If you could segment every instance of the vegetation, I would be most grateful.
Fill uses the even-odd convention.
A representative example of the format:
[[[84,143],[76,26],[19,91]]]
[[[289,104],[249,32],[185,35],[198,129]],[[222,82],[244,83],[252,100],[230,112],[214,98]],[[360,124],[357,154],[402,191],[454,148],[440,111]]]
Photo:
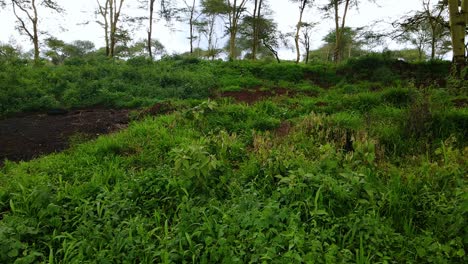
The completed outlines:
[[[123,108],[118,129],[131,117],[128,128],[90,140],[85,133],[70,136],[70,149],[22,162],[0,161],[0,263],[468,263],[468,72],[465,40],[468,1],[442,1],[437,4],[422,0],[424,11],[416,11],[396,22],[396,33],[374,32],[365,27],[349,28],[350,10],[365,1],[351,0],[310,1],[290,0],[300,8],[295,32],[280,32],[266,1],[231,0],[137,1],[147,17],[131,17],[125,0],[97,0],[96,16],[104,32],[105,47],[97,48],[89,41],[65,42],[52,36],[42,40],[42,11],[64,11],[55,1],[0,0],[0,13],[11,7],[19,24],[18,29],[29,37],[34,47],[31,55],[12,45],[0,44],[0,123],[10,121],[14,137],[22,133],[15,120],[28,112],[44,112],[69,118],[68,109],[99,108]],[[164,46],[153,37],[156,18],[176,18],[188,25],[190,51],[184,54],[167,55]],[[318,7],[334,20],[334,27],[324,39],[325,44],[317,50],[310,50],[315,22],[307,20],[305,10]],[[372,52],[372,46],[379,46],[384,36],[396,34],[401,42],[411,43],[413,47],[395,51]],[[280,61],[279,50],[288,46],[288,37],[295,40],[296,61]],[[131,39],[131,26],[147,24],[147,40]],[[215,30],[222,21],[226,30],[225,61],[220,60],[224,51],[217,46],[221,34]],[[451,62],[436,59],[452,48],[455,59]],[[206,51],[199,46],[206,39]]]
[[[137,57],[124,62],[112,61],[70,60],[59,66],[33,67],[23,61],[2,62],[2,114],[52,107],[80,107],[99,104],[123,107],[149,105],[162,100],[171,100],[177,107],[174,113],[133,122],[127,130],[74,146],[65,152],[18,164],[7,162],[0,172],[0,263],[48,263],[117,262],[164,263],[176,262],[215,263],[277,262],[362,263],[416,262],[421,263],[461,263],[467,261],[467,215],[468,111],[455,103],[458,98],[466,101],[466,94],[440,87],[416,84],[441,69],[448,73],[449,65],[432,63],[408,64],[403,72],[395,66],[400,62],[379,56],[372,56],[339,65],[268,64],[261,62],[211,62],[175,57],[156,62]],[[207,100],[224,90],[247,92],[250,88],[275,92],[279,87],[288,89],[290,95],[278,96],[249,105],[226,98]]]

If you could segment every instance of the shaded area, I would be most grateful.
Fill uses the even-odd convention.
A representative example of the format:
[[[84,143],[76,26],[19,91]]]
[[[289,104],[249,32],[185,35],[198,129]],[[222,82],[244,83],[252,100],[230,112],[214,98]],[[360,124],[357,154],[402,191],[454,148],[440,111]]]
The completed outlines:
[[[38,157],[42,155],[66,149],[69,145],[71,136],[78,134],[91,138],[116,131],[126,127],[129,121],[129,110],[95,109],[85,109],[87,110],[61,111],[51,111],[46,114],[35,114],[0,120],[0,166],[2,166],[5,159],[13,161],[28,160]]]

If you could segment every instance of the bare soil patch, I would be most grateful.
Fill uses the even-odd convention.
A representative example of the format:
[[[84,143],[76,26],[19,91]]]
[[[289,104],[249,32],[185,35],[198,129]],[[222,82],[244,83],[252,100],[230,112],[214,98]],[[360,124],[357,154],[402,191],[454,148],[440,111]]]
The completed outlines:
[[[34,114],[9,118],[0,121],[0,166],[2,166],[5,159],[13,161],[28,160],[38,157],[42,155],[63,150],[70,146],[70,137],[79,133],[89,138],[94,138],[100,135],[110,133],[127,127],[129,120],[129,110],[97,109],[86,109],[84,110],[60,111],[51,111],[48,113]]]
[[[458,99],[453,99],[452,102],[453,103],[455,107],[459,108],[463,108],[468,107],[468,99],[466,98],[456,98]]]

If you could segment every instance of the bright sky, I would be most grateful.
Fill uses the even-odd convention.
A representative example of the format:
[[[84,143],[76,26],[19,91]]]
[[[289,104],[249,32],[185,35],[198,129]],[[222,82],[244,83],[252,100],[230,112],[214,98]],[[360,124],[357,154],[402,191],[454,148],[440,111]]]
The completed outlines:
[[[103,30],[94,22],[96,18],[94,14],[96,7],[96,0],[62,0],[58,1],[67,12],[60,14],[51,14],[42,10],[43,17],[40,22],[40,31],[46,31],[53,36],[68,42],[75,40],[91,40],[99,47],[104,46]],[[382,20],[390,22],[414,10],[420,9],[422,0],[377,0],[375,4],[367,0],[362,0],[358,10],[354,9],[348,14],[347,25],[353,27],[375,25],[375,21]],[[154,37],[160,40],[170,53],[187,51],[189,47],[187,25],[180,23],[174,23],[172,31],[167,28],[164,21],[156,22],[154,33]],[[282,32],[292,32],[298,19],[298,5],[286,0],[267,0],[271,7],[276,22]],[[0,11],[0,42],[9,42],[14,40],[27,50],[31,47],[27,38],[19,35],[15,29],[15,19],[10,8]],[[304,18],[305,22],[319,22],[312,40],[314,49],[322,44],[321,38],[334,26],[333,20],[327,18],[314,7],[308,11]],[[146,24],[133,30],[132,33],[134,40],[145,38]],[[135,7],[129,7],[136,4],[137,0],[127,0],[128,7],[124,10],[127,14],[134,15],[139,14]],[[292,50],[284,50],[279,54],[283,58],[293,58],[294,54]],[[316,0],[318,5],[325,0]],[[42,39],[46,38],[43,34]],[[390,47],[395,48],[394,44]]]

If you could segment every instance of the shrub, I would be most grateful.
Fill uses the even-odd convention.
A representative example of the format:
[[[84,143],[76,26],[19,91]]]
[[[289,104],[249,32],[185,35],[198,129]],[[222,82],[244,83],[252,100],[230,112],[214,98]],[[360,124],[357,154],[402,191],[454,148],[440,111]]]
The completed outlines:
[[[382,99],[385,103],[398,107],[406,107],[410,105],[415,102],[416,98],[416,91],[412,90],[413,89],[399,88],[389,88],[382,92]]]

